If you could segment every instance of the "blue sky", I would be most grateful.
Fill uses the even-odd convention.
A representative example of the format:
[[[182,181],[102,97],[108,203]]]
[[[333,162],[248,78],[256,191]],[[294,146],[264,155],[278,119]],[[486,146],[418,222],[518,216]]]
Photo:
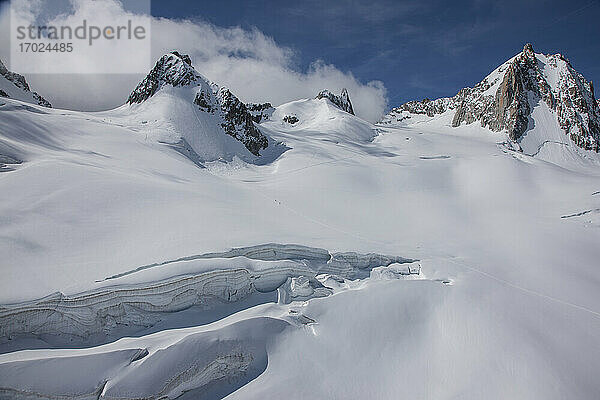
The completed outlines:
[[[409,100],[454,95],[461,87],[473,85],[504,61],[521,50],[524,43],[531,42],[537,52],[551,53],[560,52],[567,56],[576,69],[589,80],[600,81],[600,0],[542,1],[504,1],[500,2],[472,1],[344,1],[330,2],[314,0],[304,1],[218,1],[153,0],[151,13],[156,16],[203,20],[221,27],[241,26],[246,29],[256,28],[283,46],[293,50],[296,67],[303,71],[317,58],[332,64],[344,71],[351,71],[360,81],[382,80],[388,91],[389,105],[394,106]]]

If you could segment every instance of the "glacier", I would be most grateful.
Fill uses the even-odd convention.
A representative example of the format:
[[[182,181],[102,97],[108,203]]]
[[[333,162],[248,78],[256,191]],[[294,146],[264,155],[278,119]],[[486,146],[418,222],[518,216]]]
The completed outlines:
[[[200,76],[196,86],[163,85],[144,101],[101,112],[80,112],[50,108],[13,98],[0,99],[0,399],[290,398],[587,399],[600,397],[596,376],[600,361],[600,299],[598,267],[600,235],[600,156],[580,146],[561,126],[558,111],[533,92],[527,130],[515,141],[508,132],[474,122],[454,124],[456,109],[438,109],[450,100],[414,103],[374,125],[351,114],[324,95],[277,105],[246,105],[237,116],[251,122],[269,144],[257,155],[223,129],[220,89]],[[544,81],[558,96],[569,71],[559,58],[535,54]],[[499,90],[511,60],[501,65],[473,93],[473,106]],[[182,54],[166,57],[187,72]],[[211,101],[193,103],[200,88]]]

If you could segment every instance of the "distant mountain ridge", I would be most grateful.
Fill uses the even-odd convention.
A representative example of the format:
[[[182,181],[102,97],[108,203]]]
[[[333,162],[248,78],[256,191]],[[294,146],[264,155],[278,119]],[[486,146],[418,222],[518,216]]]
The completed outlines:
[[[464,123],[470,124],[476,121],[493,131],[507,131],[510,140],[518,142],[530,128],[530,121],[533,108],[542,100],[556,116],[557,123],[564,132],[575,144],[581,148],[598,152],[600,148],[600,104],[594,97],[593,83],[589,82],[571,66],[570,62],[561,54],[547,55],[535,53],[531,44],[525,44],[523,51],[503,64],[472,88],[465,88],[453,97],[434,100],[411,101],[395,108],[381,121],[390,124],[409,118],[411,114],[424,114],[431,117],[453,110],[452,126],[457,127]]]

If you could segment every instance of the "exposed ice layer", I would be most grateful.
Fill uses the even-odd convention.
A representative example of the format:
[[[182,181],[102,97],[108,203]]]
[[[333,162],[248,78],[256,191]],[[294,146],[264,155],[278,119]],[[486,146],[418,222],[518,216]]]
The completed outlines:
[[[35,301],[0,307],[0,342],[21,335],[49,336],[55,340],[77,340],[94,343],[103,339],[107,335],[116,331],[133,332],[142,328],[151,326],[161,319],[161,313],[177,312],[195,305],[209,309],[220,303],[241,300],[254,291],[249,271],[240,269],[211,272],[189,276],[182,276],[157,282],[128,286],[122,285],[98,289],[72,296],[57,293]]]
[[[294,301],[301,301],[311,299],[309,298],[324,297],[333,293],[332,289],[324,286],[321,282],[315,279],[309,279],[305,276],[301,276],[297,277],[288,277],[285,283],[278,288],[278,303],[283,304],[288,304]]]
[[[383,280],[396,279],[408,276],[419,276],[421,273],[421,267],[420,263],[416,262],[414,263],[410,263],[402,264],[394,263],[387,266],[384,266],[373,268],[370,273],[370,278]]]
[[[317,261],[326,262],[330,260],[332,256],[328,250],[324,249],[292,244],[281,244],[269,243],[248,247],[234,248],[226,252],[218,253],[208,253],[201,256],[203,258],[210,258],[221,257],[226,258],[242,256],[253,259],[268,261],[283,260],[296,260]]]
[[[371,268],[413,262],[402,257],[376,254],[342,253],[331,253],[324,249],[296,245],[267,244],[249,247],[236,248],[226,252],[197,255],[142,267],[110,278],[122,283],[101,287],[74,295],[58,293],[36,300],[22,303],[0,306],[0,343],[22,335],[41,337],[52,342],[72,342],[99,343],[114,335],[131,334],[143,328],[151,327],[162,319],[164,313],[172,313],[196,306],[208,310],[224,303],[239,301],[256,292],[272,292],[283,286],[279,296],[282,303],[329,295],[331,291],[324,287],[315,277],[320,274],[332,274],[346,279],[367,278]],[[170,273],[168,278],[144,282],[144,273]],[[140,273],[142,277],[128,281],[124,276]],[[154,267],[153,271],[144,271]]]
[[[289,327],[301,328],[316,335],[313,325],[319,325],[318,321],[304,314],[306,304],[298,303],[289,306],[264,306],[245,310],[208,325],[164,331],[136,338],[130,338],[94,348],[59,350],[48,355],[47,350],[17,353],[16,359],[0,362],[0,398],[21,399],[85,399],[126,400],[175,399],[186,393],[187,398],[221,398],[244,386],[266,370],[268,359],[267,344]],[[360,280],[351,281],[335,275],[321,274],[314,279],[304,276],[290,277],[279,287],[280,303],[288,303],[360,288],[370,283]],[[372,271],[372,280],[389,279],[421,279],[419,262],[376,267]],[[54,379],[57,369],[63,372],[64,379]]]
[[[271,261],[288,260],[305,262],[311,269],[323,273],[329,273],[343,275],[353,279],[352,273],[360,274],[360,270],[366,270],[377,266],[386,265],[394,262],[401,263],[412,262],[416,260],[395,256],[390,256],[373,253],[361,254],[352,252],[336,253],[331,253],[326,249],[310,247],[294,244],[283,244],[269,243],[254,246],[235,248],[225,252],[215,252],[188,256],[162,262],[145,265],[138,268],[108,277],[107,280],[118,278],[150,268],[171,264],[176,262],[206,259],[243,257],[254,260]]]

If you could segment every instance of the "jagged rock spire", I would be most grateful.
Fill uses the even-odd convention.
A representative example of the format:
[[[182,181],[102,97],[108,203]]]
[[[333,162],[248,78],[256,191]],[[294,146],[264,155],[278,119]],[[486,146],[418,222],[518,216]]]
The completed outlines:
[[[332,103],[339,108],[353,115],[354,115],[354,111],[351,103],[347,89],[343,88],[339,96],[335,95],[327,89],[321,91],[316,97],[316,99],[320,99],[324,98],[328,99]]]
[[[533,47],[531,43],[527,43],[524,45],[523,52],[524,53],[530,55],[535,55],[535,53]]]

